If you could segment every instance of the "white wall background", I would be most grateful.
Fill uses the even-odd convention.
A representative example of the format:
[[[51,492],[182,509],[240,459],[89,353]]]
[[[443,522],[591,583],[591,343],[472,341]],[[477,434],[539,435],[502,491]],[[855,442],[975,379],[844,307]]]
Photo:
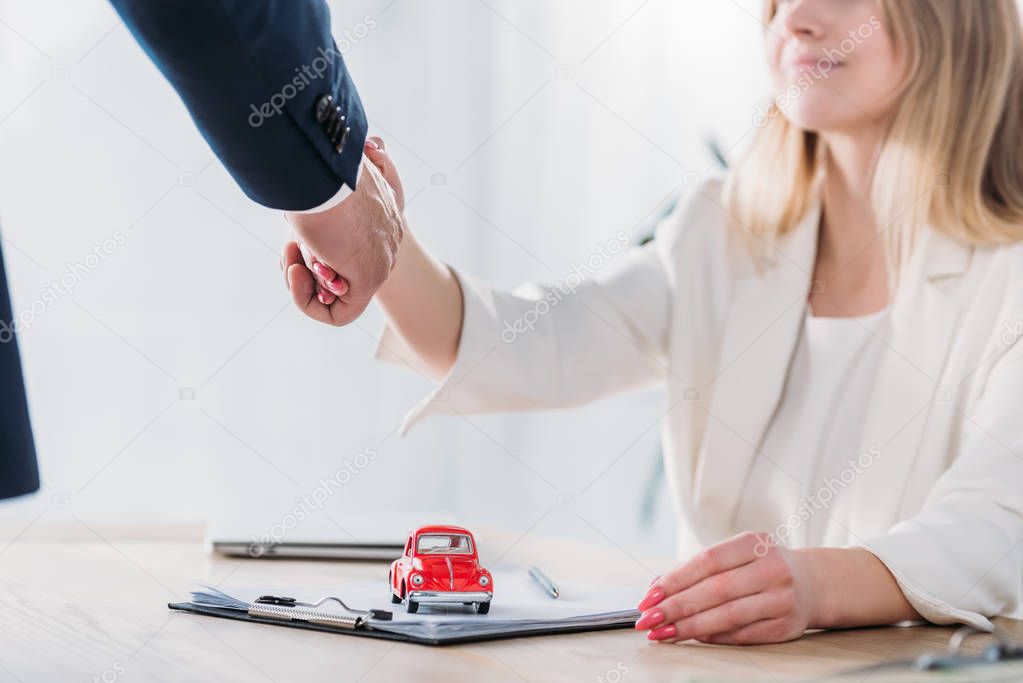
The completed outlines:
[[[260,534],[342,463],[369,445],[381,454],[307,525],[360,535],[372,511],[398,511],[407,527],[426,521],[414,511],[445,509],[466,524],[588,539],[638,551],[671,552],[673,523],[656,466],[659,394],[629,395],[559,414],[434,419],[402,439],[393,433],[403,413],[432,388],[422,377],[369,359],[382,323],[377,310],[343,331],[319,326],[292,310],[277,268],[277,251],[286,234],[279,215],[248,203],[198,135],[180,102],[102,0],[0,0],[0,216],[16,311],[38,311],[21,340],[45,487],[37,496],[0,505],[0,516],[29,523],[63,516],[69,524],[188,522],[232,518]],[[377,25],[346,52],[375,131],[387,139],[404,177],[411,227],[442,259],[506,287],[527,279],[559,279],[620,230],[639,233],[678,188],[713,165],[702,141],[713,135],[728,149],[749,133],[754,102],[766,94],[758,0],[691,2],[666,0],[337,0],[331,3],[336,35],[363,22]],[[53,303],[40,304],[43,290],[113,235],[125,241]],[[659,495],[645,517],[642,499],[652,477]]]

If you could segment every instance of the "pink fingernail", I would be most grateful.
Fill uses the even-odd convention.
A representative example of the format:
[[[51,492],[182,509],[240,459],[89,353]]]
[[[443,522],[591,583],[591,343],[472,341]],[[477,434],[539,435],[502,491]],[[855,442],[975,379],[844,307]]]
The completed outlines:
[[[639,618],[635,624],[635,630],[644,630],[653,628],[658,626],[663,622],[665,617],[663,611],[656,609],[645,613]]]
[[[330,306],[334,302],[335,298],[332,294],[327,293],[323,292],[319,292],[317,296],[318,299],[322,304]]]
[[[333,273],[323,265],[316,261],[313,265],[313,269],[317,275],[326,280],[333,278]]]
[[[332,291],[333,293],[338,295],[343,294],[344,282],[341,278],[336,278],[327,282],[326,283],[326,287]]]
[[[373,141],[371,139],[367,139],[365,144],[375,150],[379,149],[378,145]]]
[[[664,591],[660,587],[655,587],[649,591],[641,602],[639,603],[638,608],[640,611],[644,611],[660,603],[665,597]]]
[[[655,641],[663,640],[675,637],[677,634],[677,629],[674,624],[670,624],[649,632],[646,637],[650,640]]]

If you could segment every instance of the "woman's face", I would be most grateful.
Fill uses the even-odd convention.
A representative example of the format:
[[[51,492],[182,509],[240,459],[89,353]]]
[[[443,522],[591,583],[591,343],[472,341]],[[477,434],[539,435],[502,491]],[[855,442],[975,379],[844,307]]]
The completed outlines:
[[[785,116],[799,127],[816,132],[845,131],[885,122],[899,95],[904,66],[903,57],[892,43],[876,0],[778,0],[776,13],[767,30],[767,58],[777,94],[775,101]]]

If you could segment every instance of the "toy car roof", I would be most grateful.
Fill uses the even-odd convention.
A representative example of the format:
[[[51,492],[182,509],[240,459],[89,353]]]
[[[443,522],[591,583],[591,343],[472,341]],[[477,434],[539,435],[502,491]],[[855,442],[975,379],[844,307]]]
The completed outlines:
[[[419,535],[435,533],[440,534],[465,534],[471,536],[471,532],[464,528],[456,526],[444,525],[422,526],[413,533],[417,536]]]

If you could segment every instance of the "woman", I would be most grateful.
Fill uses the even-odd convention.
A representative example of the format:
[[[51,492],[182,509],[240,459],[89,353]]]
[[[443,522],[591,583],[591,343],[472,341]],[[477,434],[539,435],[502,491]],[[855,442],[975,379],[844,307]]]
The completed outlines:
[[[766,9],[767,58],[779,97],[758,117],[755,141],[724,182],[710,180],[659,227],[655,242],[629,254],[614,272],[594,274],[572,294],[540,288],[502,294],[435,261],[409,232],[401,246],[396,267],[377,297],[390,321],[382,344],[441,382],[447,401],[423,401],[409,422],[434,413],[563,408],[656,382],[666,384],[669,406],[663,421],[665,468],[679,519],[679,550],[686,563],[653,582],[636,625],[653,640],[755,643],[795,639],[807,629],[863,626],[917,619],[990,628],[989,616],[1020,614],[1023,570],[1023,343],[1023,41],[1014,0],[770,0]],[[332,299],[347,296],[347,284],[320,262],[307,271],[296,244],[286,250],[287,279],[300,308],[329,323]],[[401,196],[400,181],[380,144],[366,150]]]

